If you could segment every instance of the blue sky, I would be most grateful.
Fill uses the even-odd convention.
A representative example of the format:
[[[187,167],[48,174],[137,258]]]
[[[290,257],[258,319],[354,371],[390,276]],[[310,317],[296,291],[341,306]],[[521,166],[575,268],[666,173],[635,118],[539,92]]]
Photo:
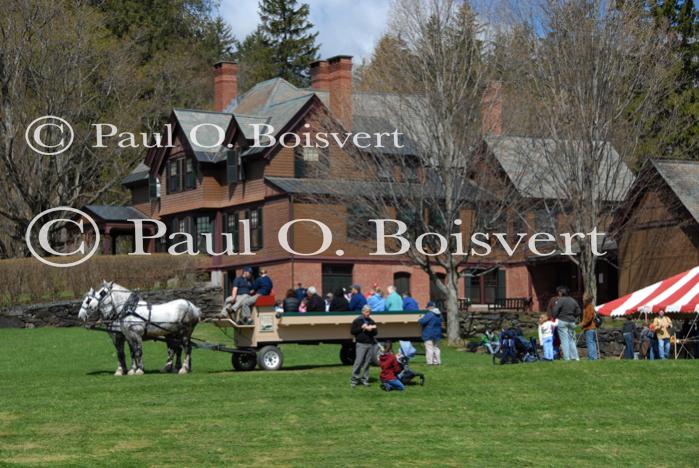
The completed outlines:
[[[356,63],[370,56],[375,44],[385,30],[389,10],[390,0],[303,0],[298,3],[309,3],[311,12],[310,19],[319,33],[318,41],[321,45],[320,52],[321,59],[340,54],[353,55]],[[220,14],[231,26],[236,37],[241,40],[249,33],[255,29],[259,21],[257,10],[258,0],[221,0]]]

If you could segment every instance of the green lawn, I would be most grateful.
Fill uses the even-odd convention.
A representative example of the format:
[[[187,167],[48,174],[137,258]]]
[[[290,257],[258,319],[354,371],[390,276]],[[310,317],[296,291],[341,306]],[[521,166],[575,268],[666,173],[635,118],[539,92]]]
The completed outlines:
[[[425,370],[423,356],[416,357],[414,368],[428,372],[425,387],[411,387],[404,393],[384,393],[377,387],[350,389],[349,368],[339,365],[338,346],[285,346],[285,370],[274,372],[231,372],[229,354],[195,350],[193,373],[185,376],[157,374],[165,356],[164,344],[148,343],[145,350],[146,376],[114,378],[116,363],[111,343],[105,334],[78,329],[0,330],[0,464],[110,465],[247,466],[429,465],[447,466],[558,465],[631,465],[696,466],[699,455],[699,427],[697,423],[698,361],[540,363],[495,367],[487,357],[445,349],[442,368]],[[223,338],[216,329],[204,328],[197,334]]]

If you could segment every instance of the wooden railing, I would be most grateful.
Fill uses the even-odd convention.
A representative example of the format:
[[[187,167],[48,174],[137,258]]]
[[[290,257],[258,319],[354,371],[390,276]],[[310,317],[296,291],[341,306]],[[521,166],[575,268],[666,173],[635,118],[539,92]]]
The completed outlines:
[[[532,304],[531,298],[517,297],[519,298],[501,298],[497,299],[492,303],[487,304],[489,311],[496,310],[505,310],[526,311],[530,309]]]

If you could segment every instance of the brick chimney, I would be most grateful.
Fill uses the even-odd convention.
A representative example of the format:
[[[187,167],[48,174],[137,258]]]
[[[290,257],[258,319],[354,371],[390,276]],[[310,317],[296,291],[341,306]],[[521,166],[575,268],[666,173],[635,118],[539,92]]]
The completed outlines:
[[[325,91],[329,91],[330,87],[329,74],[329,63],[325,60],[314,61],[310,66],[311,86],[313,89]]]
[[[228,61],[224,61],[214,64],[214,110],[221,113],[233,99],[237,97],[237,75],[238,67],[237,63]]]
[[[498,136],[502,134],[503,130],[502,114],[503,110],[502,99],[502,85],[498,82],[493,82],[488,84],[484,94],[481,106],[481,119],[482,131],[484,135]]]
[[[343,125],[346,130],[351,130],[352,126],[352,56],[339,55],[328,59],[330,110],[334,117]]]

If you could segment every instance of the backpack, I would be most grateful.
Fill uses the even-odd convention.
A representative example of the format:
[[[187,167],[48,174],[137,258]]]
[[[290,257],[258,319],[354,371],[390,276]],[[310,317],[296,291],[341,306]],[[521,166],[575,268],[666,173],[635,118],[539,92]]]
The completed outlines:
[[[595,325],[597,328],[601,327],[602,323],[603,323],[603,319],[595,309],[593,321],[595,324]]]

